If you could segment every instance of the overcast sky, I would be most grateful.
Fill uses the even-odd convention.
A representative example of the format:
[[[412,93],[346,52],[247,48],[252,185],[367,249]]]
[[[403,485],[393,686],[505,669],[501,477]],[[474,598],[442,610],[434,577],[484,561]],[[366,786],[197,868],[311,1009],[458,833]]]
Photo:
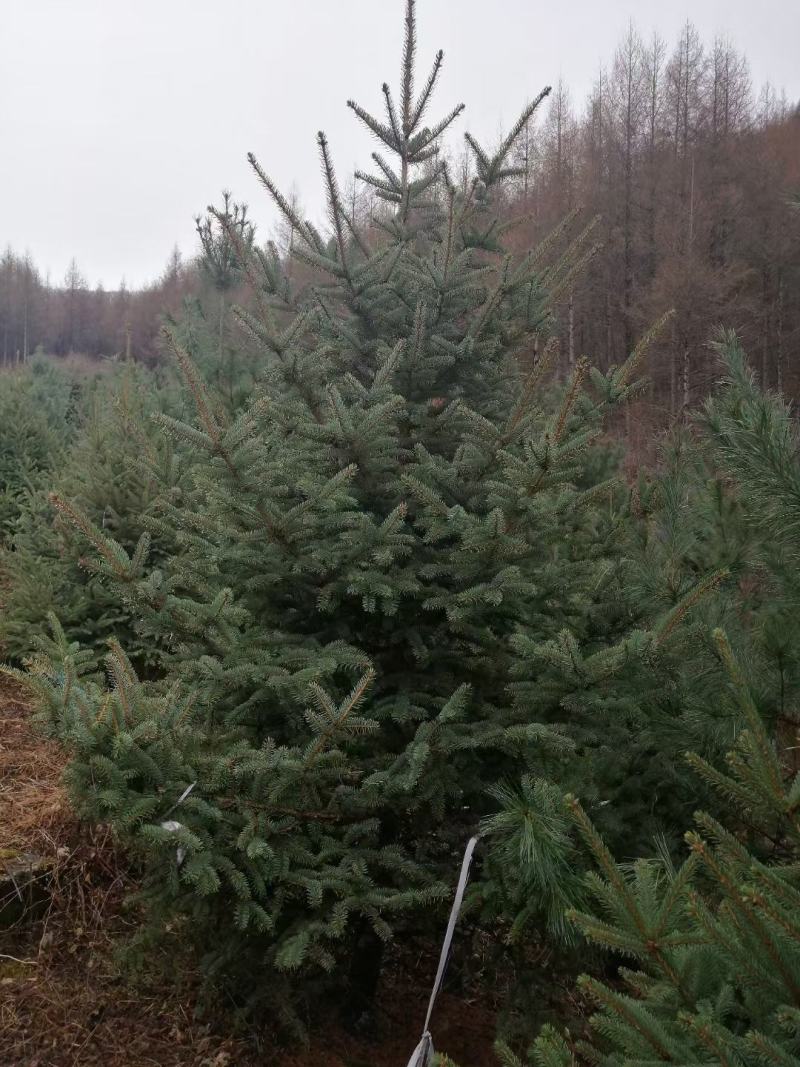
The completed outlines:
[[[344,103],[351,96],[371,110],[378,109],[381,81],[397,82],[404,0],[0,0],[0,245],[30,252],[41,269],[60,281],[73,254],[91,285],[139,285],[158,276],[176,242],[186,255],[195,250],[193,216],[226,187],[248,203],[264,237],[275,219],[245,160],[252,149],[267,170],[288,192],[293,182],[312,216],[320,213],[319,175],[314,134],[326,130],[343,181],[374,147]],[[578,104],[584,100],[601,62],[607,63],[630,17],[646,35],[656,29],[672,44],[688,14],[706,41],[723,32],[749,56],[755,86],[768,79],[793,100],[800,98],[800,0],[521,0],[418,0],[420,78],[438,46],[447,54],[437,99],[440,112],[462,100],[468,105],[461,125],[489,141],[543,85],[563,77]]]

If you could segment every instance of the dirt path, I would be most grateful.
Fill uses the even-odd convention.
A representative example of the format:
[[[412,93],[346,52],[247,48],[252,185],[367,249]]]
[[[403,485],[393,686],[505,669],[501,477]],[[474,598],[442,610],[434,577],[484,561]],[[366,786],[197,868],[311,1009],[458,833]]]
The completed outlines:
[[[194,1019],[197,983],[193,975],[181,972],[180,986],[158,971],[133,985],[123,978],[114,961],[114,945],[136,928],[136,915],[122,906],[131,883],[126,867],[107,833],[82,828],[71,811],[61,781],[65,759],[59,745],[43,737],[30,721],[30,708],[21,689],[0,680],[0,869],[12,867],[19,855],[36,858],[34,874],[3,881],[0,897],[0,1067],[250,1067],[279,1064],[283,1067],[404,1067],[417,1040],[435,964],[435,946],[406,949],[381,986],[377,1008],[378,1040],[374,1043],[359,1041],[335,1027],[313,1036],[310,1047],[300,1051],[264,1046]],[[489,1067],[495,1062],[490,1052],[495,1024],[479,999],[459,998],[443,992],[436,1007],[436,1042],[463,1067]]]

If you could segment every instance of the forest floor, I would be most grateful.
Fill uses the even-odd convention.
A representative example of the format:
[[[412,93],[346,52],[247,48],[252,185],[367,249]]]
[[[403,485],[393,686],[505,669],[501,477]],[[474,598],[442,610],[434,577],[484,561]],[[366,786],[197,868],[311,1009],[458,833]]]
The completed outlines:
[[[418,1039],[436,963],[437,946],[408,947],[389,969],[379,992],[376,1016],[380,1038],[374,1043],[355,1039],[336,1025],[324,1027],[324,1034],[312,1034],[309,1046],[299,1051],[229,1032],[197,1017],[198,980],[182,963],[170,975],[162,960],[149,974],[134,979],[118,966],[115,948],[138,927],[137,913],[123,904],[135,884],[108,831],[81,825],[71,810],[61,781],[65,759],[59,744],[42,736],[31,721],[31,710],[22,689],[0,679],[0,1066],[9,1067],[242,1067],[279,1063],[283,1067],[398,1067],[406,1063]],[[484,996],[443,992],[436,1005],[436,1046],[447,1050],[461,1067],[484,1067],[495,1062],[491,1052],[495,1020]]]

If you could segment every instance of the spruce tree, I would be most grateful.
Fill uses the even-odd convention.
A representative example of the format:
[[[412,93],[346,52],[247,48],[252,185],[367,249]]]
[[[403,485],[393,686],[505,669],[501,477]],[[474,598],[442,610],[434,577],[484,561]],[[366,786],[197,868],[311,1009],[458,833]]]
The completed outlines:
[[[36,357],[27,368],[4,374],[0,391],[0,544],[8,541],[27,494],[41,487],[61,461],[65,450],[73,435],[79,416],[79,390],[66,374],[46,359]]]
[[[589,1040],[575,1039],[548,1026],[532,1048],[534,1063],[569,1066],[585,1063],[624,1065],[672,1062],[688,1065],[718,1063],[749,1067],[800,1062],[798,1023],[800,979],[800,927],[796,919],[800,895],[797,873],[800,850],[796,760],[766,729],[722,631],[716,631],[716,642],[740,708],[740,732],[724,773],[695,756],[691,761],[698,773],[722,795],[729,812],[723,823],[703,812],[696,817],[697,829],[686,834],[690,857],[676,870],[668,857],[617,865],[576,799],[571,801],[574,818],[599,870],[588,879],[594,909],[570,914],[573,921],[588,939],[625,960],[614,983],[583,976],[580,987],[598,1010],[591,1020],[593,1035]]]
[[[625,610],[616,490],[592,452],[606,410],[638,390],[648,335],[622,366],[600,375],[581,361],[546,404],[542,385],[556,364],[556,345],[546,340],[554,303],[591,255],[591,225],[570,239],[571,217],[540,246],[512,256],[503,241],[519,219],[502,219],[496,209],[516,140],[548,90],[531,102],[494,152],[466,134],[476,173],[464,191],[452,183],[438,145],[463,108],[427,119],[444,58],[439,52],[422,87],[415,88],[416,8],[407,0],[399,94],[383,86],[384,119],[350,101],[349,107],[380,144],[373,173],[359,175],[383,204],[365,227],[349,216],[340,193],[327,137],[318,135],[330,234],[299,217],[252,155],[252,168],[297,235],[294,250],[312,278],[297,290],[274,249],[249,248],[226,212],[216,213],[252,290],[252,308],[232,308],[264,372],[240,412],[223,412],[174,332],[166,335],[196,408],[194,422],[160,414],[160,425],[195,456],[192,490],[163,510],[176,550],[160,567],[148,566],[146,540],[126,549],[67,500],[56,504],[98,551],[97,572],[135,608],[138,638],[159,645],[163,678],[142,683],[118,641],[108,655],[109,686],[99,685],[90,659],[57,630],[31,674],[54,724],[74,747],[69,779],[81,814],[109,823],[142,859],[152,915],[201,945],[212,974],[236,978],[250,999],[270,997],[286,1019],[299,991],[312,996],[336,966],[355,956],[353,999],[371,985],[379,955],[374,946],[411,921],[420,929],[465,839],[497,804],[488,790],[547,765],[580,776],[588,766],[565,726],[574,715],[631,706],[632,692],[615,697],[610,680],[630,663],[638,671],[655,638],[633,631]]]
[[[132,553],[143,533],[150,537],[150,565],[160,566],[171,546],[169,531],[157,527],[160,502],[181,493],[190,456],[179,456],[173,442],[159,431],[151,418],[156,411],[181,413],[180,398],[173,385],[158,382],[155,375],[142,367],[130,364],[106,370],[97,380],[84,385],[72,433],[74,439],[51,458],[50,467],[17,498],[17,512],[5,545],[0,546],[0,568],[8,584],[0,617],[0,644],[6,656],[19,662],[31,651],[31,635],[46,629],[48,613],[55,612],[69,637],[101,651],[112,634],[122,641],[139,668],[152,669],[158,658],[153,639],[139,640],[129,608],[102,575],[97,575],[93,555],[87,558],[85,537],[58,513],[57,501],[69,500],[81,510],[82,515]]]
[[[525,842],[515,794],[503,798],[504,810],[488,827],[523,868],[528,855],[538,868],[561,864],[561,904],[576,934],[611,956],[605,967],[579,979],[582,995],[596,1008],[589,1031],[548,1024],[531,1049],[529,1062],[550,1067],[585,1064],[729,1064],[738,1067],[800,1063],[796,1019],[800,981],[800,928],[797,923],[799,835],[797,733],[800,726],[795,710],[798,593],[795,562],[800,544],[795,521],[800,454],[796,425],[784,400],[759,389],[734,336],[724,335],[717,347],[723,361],[724,381],[698,421],[698,451],[684,441],[657,485],[661,493],[660,577],[654,576],[650,594],[657,605],[671,582],[677,591],[691,574],[725,563],[737,579],[703,602],[699,625],[723,618],[733,629],[735,644],[720,628],[680,650],[685,662],[676,685],[690,704],[681,726],[689,739],[724,733],[730,744],[725,763],[692,753],[684,760],[704,804],[686,838],[690,856],[679,859],[662,838],[657,853],[619,864],[576,796],[562,809],[554,786],[527,797],[528,808],[541,815]],[[578,842],[582,841],[595,868],[581,879]],[[505,1047],[500,1058],[511,1066],[523,1062]],[[517,882],[532,887],[534,876],[522,873]],[[714,670],[708,665],[708,646],[714,651]]]
[[[706,577],[719,575],[717,594],[702,599],[676,642],[674,732],[691,748],[720,760],[736,739],[735,703],[721,686],[719,660],[711,635],[716,627],[724,630],[749,687],[771,731],[777,728],[797,699],[799,683],[797,653],[800,637],[796,624],[796,520],[790,510],[797,490],[796,423],[784,398],[759,389],[736,336],[723,332],[714,345],[723,375],[716,392],[687,428],[670,438],[655,476],[642,479],[637,489],[637,507],[641,514],[630,574],[635,599],[651,603],[656,611],[668,611]]]
[[[229,191],[224,191],[221,208],[209,208],[205,217],[196,216],[195,223],[200,243],[199,264],[201,275],[213,294],[216,305],[208,309],[206,300],[196,297],[185,302],[183,319],[170,324],[203,373],[206,384],[219,394],[218,402],[224,405],[229,415],[238,409],[253,383],[252,371],[258,367],[230,341],[229,304],[232,296],[241,290],[243,278],[243,260],[251,254],[255,240],[255,227],[248,217],[246,205],[234,202]]]

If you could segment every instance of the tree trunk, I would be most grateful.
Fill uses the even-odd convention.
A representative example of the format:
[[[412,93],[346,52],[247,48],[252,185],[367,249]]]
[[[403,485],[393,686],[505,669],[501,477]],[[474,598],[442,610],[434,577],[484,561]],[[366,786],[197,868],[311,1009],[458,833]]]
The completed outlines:
[[[221,366],[223,351],[224,329],[226,305],[224,291],[220,295],[219,323],[218,326],[218,358]]]
[[[783,345],[784,307],[784,286],[782,273],[780,273],[778,284],[777,313],[776,336],[776,358],[777,388],[782,393],[784,388],[783,375],[783,362],[784,358]]]

